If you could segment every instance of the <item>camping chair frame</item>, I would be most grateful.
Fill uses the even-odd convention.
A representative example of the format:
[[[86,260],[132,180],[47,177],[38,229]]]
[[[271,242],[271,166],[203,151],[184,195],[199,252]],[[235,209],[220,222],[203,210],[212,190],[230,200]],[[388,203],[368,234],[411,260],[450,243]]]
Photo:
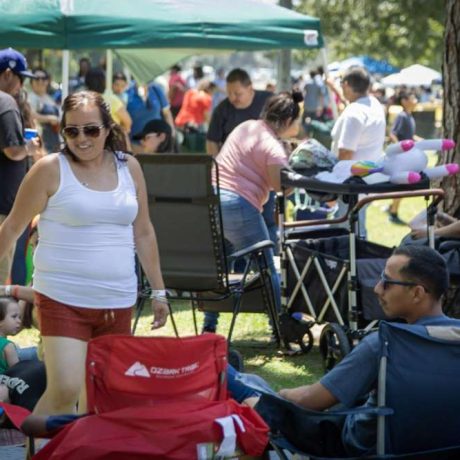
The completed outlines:
[[[277,312],[275,306],[269,269],[265,252],[274,245],[269,241],[263,241],[232,254],[227,259],[220,203],[219,173],[217,164],[212,157],[203,155],[139,155],[138,157],[146,177],[150,214],[157,236],[163,275],[169,299],[189,299],[192,305],[195,333],[198,333],[196,314],[197,305],[206,304],[210,311],[229,311],[233,314],[227,340],[231,340],[237,316],[242,311],[249,311],[241,308],[242,299],[250,291],[256,289],[261,291],[264,307],[273,325],[275,335],[278,341],[280,336]],[[236,282],[229,278],[228,259],[247,257],[245,272]],[[133,330],[134,334],[146,298],[151,292],[140,272],[140,287]],[[178,226],[185,231],[195,230],[196,238],[191,235],[179,238],[182,251],[172,246],[171,239]],[[251,272],[255,268],[259,282],[248,287],[251,282]],[[227,299],[233,299],[230,309],[222,308]],[[212,185],[211,177],[214,170],[216,187]],[[203,228],[203,232],[197,232],[195,227]],[[200,265],[195,271],[194,266],[195,261]]]

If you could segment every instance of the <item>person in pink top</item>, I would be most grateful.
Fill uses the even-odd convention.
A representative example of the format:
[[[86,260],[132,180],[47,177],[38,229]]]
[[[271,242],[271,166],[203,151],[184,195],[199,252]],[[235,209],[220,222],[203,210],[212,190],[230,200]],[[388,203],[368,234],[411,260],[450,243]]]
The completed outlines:
[[[180,73],[182,68],[178,65],[173,65],[170,70],[170,75],[168,83],[169,86],[168,97],[173,117],[176,117],[180,110],[182,105],[185,93],[187,89],[186,83]]]
[[[270,240],[268,230],[261,213],[271,190],[279,191],[281,187],[280,170],[288,164],[288,155],[281,141],[298,135],[300,123],[300,113],[299,104],[302,100],[302,94],[284,92],[269,98],[262,112],[260,120],[249,120],[236,127],[230,134],[216,158],[218,167],[221,204],[223,219],[224,235],[230,246],[228,254],[264,240]],[[268,259],[274,290],[276,305],[279,311],[281,301],[279,277],[274,266],[273,252],[271,248],[268,252]],[[206,311],[203,332],[216,332],[218,314]]]

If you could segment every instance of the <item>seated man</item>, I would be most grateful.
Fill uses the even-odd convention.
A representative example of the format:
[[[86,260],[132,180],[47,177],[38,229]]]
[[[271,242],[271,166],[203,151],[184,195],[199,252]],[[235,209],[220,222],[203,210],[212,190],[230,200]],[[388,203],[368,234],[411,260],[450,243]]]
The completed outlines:
[[[375,290],[382,308],[389,317],[405,319],[409,324],[428,325],[455,325],[460,328],[460,321],[446,317],[442,312],[441,299],[448,286],[448,274],[445,261],[436,251],[424,246],[402,246],[394,250],[393,254],[387,261],[381,279],[376,286]],[[376,390],[379,365],[379,337],[376,332],[367,336],[335,367],[318,382],[314,384],[279,391],[281,396],[307,409],[322,411],[341,403],[349,408],[356,406],[367,396],[366,405],[376,405]],[[344,416],[338,416],[337,420],[341,428],[337,432],[337,445],[341,445],[336,455],[342,451],[349,455],[374,454],[376,449],[376,417],[359,414]],[[235,399],[242,401],[258,409],[259,394],[239,381],[237,372],[233,369],[229,369],[229,390]],[[265,416],[266,422],[270,425],[270,417]]]

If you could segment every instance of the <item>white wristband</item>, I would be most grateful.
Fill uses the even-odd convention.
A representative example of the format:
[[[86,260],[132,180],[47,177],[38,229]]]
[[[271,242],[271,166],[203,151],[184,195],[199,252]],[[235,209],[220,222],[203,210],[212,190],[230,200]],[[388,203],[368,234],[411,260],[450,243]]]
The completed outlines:
[[[9,297],[11,296],[12,286],[13,285],[5,285],[4,288],[5,296]]]
[[[167,297],[167,293],[165,289],[160,289],[156,290],[152,289],[151,292],[150,298],[152,299],[157,298],[165,298]]]

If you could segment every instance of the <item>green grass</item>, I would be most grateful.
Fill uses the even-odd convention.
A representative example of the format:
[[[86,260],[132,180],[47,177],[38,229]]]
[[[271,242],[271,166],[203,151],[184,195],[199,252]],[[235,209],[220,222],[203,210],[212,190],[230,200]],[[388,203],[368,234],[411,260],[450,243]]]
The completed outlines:
[[[269,342],[270,330],[267,319],[265,315],[255,314],[241,314],[237,320],[233,341],[233,346],[243,354],[247,371],[256,373],[263,377],[277,389],[311,383],[319,379],[323,372],[321,358],[316,345],[308,355],[287,356]],[[401,239],[408,231],[408,227],[395,225],[388,222],[388,215],[381,209],[389,204],[389,200],[375,202],[368,208],[367,221],[368,236],[370,240],[390,247],[398,244]],[[181,335],[194,335],[193,319],[190,307],[186,301],[178,301],[173,304],[174,315]],[[170,320],[165,328],[154,332],[150,331],[150,308],[146,305],[136,332],[137,335],[174,335]],[[405,199],[401,202],[400,215],[403,220],[408,221],[418,213],[424,206],[423,198]],[[24,346],[37,343],[38,337],[38,331],[23,331],[13,339],[19,345]],[[222,314],[220,319],[218,332],[226,335],[230,322],[230,314]],[[198,313],[198,328],[202,323],[202,314]]]

